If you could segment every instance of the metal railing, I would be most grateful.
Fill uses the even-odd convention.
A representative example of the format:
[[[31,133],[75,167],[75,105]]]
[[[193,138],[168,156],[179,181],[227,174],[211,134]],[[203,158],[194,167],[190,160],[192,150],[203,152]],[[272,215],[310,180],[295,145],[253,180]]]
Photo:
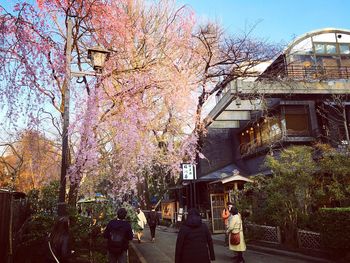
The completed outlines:
[[[312,66],[306,67],[299,65],[294,65],[292,64],[287,66],[287,76],[291,78],[302,79],[350,79],[350,67],[346,67],[342,66],[343,67],[333,66]]]

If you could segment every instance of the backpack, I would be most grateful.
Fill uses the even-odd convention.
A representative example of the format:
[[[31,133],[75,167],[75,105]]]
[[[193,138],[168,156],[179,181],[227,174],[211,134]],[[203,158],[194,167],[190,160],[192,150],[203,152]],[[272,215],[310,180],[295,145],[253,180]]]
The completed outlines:
[[[158,222],[157,217],[158,217],[157,212],[151,211],[149,215],[149,220],[148,224],[151,226],[153,226],[157,225]]]
[[[109,247],[110,251],[116,254],[118,254],[122,252],[125,248],[125,231],[119,228],[120,229],[111,229],[110,234],[109,243]]]

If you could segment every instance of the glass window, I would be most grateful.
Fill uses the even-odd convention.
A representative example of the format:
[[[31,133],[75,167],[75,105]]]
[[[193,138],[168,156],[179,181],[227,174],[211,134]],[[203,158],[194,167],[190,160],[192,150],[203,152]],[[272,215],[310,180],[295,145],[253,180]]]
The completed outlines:
[[[254,132],[253,128],[250,128],[249,133],[249,139],[250,143],[251,143],[255,142],[254,133]]]
[[[269,128],[266,118],[263,123],[261,125],[261,138],[262,144],[268,144],[269,142]]]
[[[257,146],[261,146],[262,142],[261,144],[260,128],[259,126],[255,126],[254,130],[255,132]]]
[[[350,54],[350,44],[339,44],[340,53],[343,54]]]
[[[326,53],[329,54],[336,54],[336,45],[334,44],[326,44]]]
[[[270,137],[273,139],[280,139],[282,135],[282,132],[280,124],[280,120],[277,118],[273,118],[270,122],[270,128],[271,132],[270,133]]]
[[[321,54],[325,53],[325,45],[320,43],[316,43],[314,44],[315,46],[315,53],[317,54]]]
[[[310,133],[309,121],[308,110],[308,106],[304,105],[295,105],[291,106],[285,106],[285,113],[286,131],[288,136],[310,136],[311,132]]]

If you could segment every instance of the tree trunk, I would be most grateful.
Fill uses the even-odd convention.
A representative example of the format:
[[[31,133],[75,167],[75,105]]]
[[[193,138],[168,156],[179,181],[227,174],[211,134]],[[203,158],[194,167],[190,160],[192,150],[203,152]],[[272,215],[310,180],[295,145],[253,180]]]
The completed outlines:
[[[145,199],[146,207],[150,209],[152,205],[151,203],[149,190],[148,179],[148,172],[145,173],[144,182],[144,195]]]
[[[285,226],[284,227],[284,237],[285,245],[290,248],[295,248],[298,246],[297,237],[297,228],[295,223],[291,222],[287,222]]]
[[[197,139],[196,154],[195,158],[197,173],[200,174],[201,172],[201,166],[200,161],[199,154],[202,150],[204,145],[204,128],[205,130],[204,124],[201,120],[201,115],[204,103],[205,103],[205,91],[204,89],[202,93],[198,98],[198,103],[196,112],[196,116],[195,131],[197,135]]]
[[[71,181],[68,196],[68,204],[71,210],[76,208],[77,199],[78,195],[78,191],[79,185],[78,183],[72,183]]]

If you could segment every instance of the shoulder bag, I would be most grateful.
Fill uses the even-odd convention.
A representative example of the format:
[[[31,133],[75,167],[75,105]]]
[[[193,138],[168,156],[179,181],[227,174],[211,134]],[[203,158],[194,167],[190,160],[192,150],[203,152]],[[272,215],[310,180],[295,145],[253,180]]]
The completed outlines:
[[[230,237],[230,244],[235,246],[240,244],[240,233],[242,225],[242,221],[241,220],[240,228],[238,233],[233,233],[231,230]]]

